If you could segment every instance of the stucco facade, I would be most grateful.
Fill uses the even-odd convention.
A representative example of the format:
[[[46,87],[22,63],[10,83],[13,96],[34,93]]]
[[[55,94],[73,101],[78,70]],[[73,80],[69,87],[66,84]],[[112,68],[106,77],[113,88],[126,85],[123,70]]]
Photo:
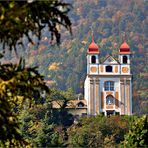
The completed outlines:
[[[101,55],[99,49],[99,48],[95,43],[93,39],[92,42],[89,46],[87,54],[87,74],[84,86],[84,97],[87,103],[87,114],[90,115],[96,115],[101,113],[105,115],[115,114],[126,115],[131,115],[132,113],[132,76],[130,66],[130,53],[131,55],[130,48],[125,41],[122,45],[121,45],[119,50],[118,59],[116,59],[109,55],[101,64],[99,59]]]

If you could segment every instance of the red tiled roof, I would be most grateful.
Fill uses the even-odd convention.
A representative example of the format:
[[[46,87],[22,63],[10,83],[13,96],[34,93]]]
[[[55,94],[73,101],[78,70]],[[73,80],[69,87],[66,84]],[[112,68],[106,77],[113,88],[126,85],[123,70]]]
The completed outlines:
[[[66,108],[87,108],[87,105],[86,100],[70,100],[67,104]],[[52,101],[52,104],[53,108],[61,108],[61,107],[63,103],[63,101],[62,100],[58,100],[56,101]],[[82,104],[85,106],[81,107],[78,106],[80,102]]]

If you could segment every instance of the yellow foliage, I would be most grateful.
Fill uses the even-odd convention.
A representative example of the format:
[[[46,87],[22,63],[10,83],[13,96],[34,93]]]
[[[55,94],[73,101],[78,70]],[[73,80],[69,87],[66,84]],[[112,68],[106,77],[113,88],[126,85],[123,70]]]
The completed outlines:
[[[83,40],[81,43],[85,45],[87,44],[87,41]]]
[[[48,78],[51,78],[51,75],[48,75]]]
[[[70,53],[72,50],[72,48],[69,48],[67,51],[67,53]]]
[[[59,68],[60,63],[53,62],[50,66],[49,64],[48,70],[52,70],[52,71],[60,69]]]
[[[85,49],[84,48],[80,48],[80,51],[84,51]]]

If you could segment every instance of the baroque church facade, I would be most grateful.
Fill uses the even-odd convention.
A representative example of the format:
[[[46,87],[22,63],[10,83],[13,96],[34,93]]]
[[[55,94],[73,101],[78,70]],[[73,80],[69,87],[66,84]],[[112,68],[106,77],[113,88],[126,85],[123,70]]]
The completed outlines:
[[[129,45],[124,41],[119,48],[118,59],[113,58],[112,56],[108,56],[101,64],[99,59],[101,54],[99,48],[95,42],[94,43],[94,39],[92,39],[92,43],[89,45],[87,53],[87,74],[84,85],[84,97],[86,101],[87,107],[87,114],[90,115],[104,114],[105,115],[117,114],[122,115],[132,115],[132,77],[130,63],[131,54]]]

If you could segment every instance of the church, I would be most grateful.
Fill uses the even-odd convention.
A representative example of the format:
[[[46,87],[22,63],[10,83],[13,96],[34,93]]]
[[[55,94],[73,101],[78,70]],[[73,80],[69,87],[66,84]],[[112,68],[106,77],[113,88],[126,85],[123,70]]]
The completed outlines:
[[[125,40],[121,45],[119,49],[118,56],[118,60],[113,57],[109,55],[104,61],[100,63],[100,59],[101,53],[97,44],[95,43],[93,38],[92,37],[92,41],[88,48],[87,53],[87,74],[84,85],[84,99],[86,100],[87,108],[87,115],[95,115],[99,114],[110,115],[132,115],[132,77],[130,63],[131,53],[129,45],[128,45]]]
[[[87,59],[87,73],[86,78],[84,84],[84,98],[82,101],[81,99],[75,100],[70,100],[67,104],[66,108],[68,112],[75,116],[91,115],[95,116],[96,115],[102,114],[106,116],[115,115],[132,115],[132,77],[130,63],[131,57],[131,53],[129,45],[128,45],[125,40],[121,45],[118,52],[118,59],[116,59],[110,55],[106,57],[106,59],[102,62],[100,62],[100,58],[101,54],[100,50],[97,44],[95,43],[93,37],[91,43],[88,47],[86,61]],[[52,102],[53,108],[58,110],[61,106],[63,102],[62,103],[59,99],[58,103],[57,101]]]

